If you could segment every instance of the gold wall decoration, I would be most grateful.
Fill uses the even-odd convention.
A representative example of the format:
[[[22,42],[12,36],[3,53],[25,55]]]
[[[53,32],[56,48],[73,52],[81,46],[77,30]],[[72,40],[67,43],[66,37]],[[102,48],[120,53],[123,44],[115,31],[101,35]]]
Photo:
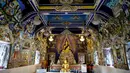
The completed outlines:
[[[91,27],[88,28],[84,31],[87,33],[85,42],[87,43],[86,48],[87,46],[87,50],[88,58],[90,59],[86,60],[90,62],[90,63],[94,62],[94,52],[97,51],[98,53],[99,58],[102,58],[99,56],[100,54],[101,49],[99,40],[98,35],[98,34],[97,30]]]
[[[41,55],[41,57],[45,57],[46,55],[48,43],[47,45],[47,39],[48,38],[44,37],[43,38],[44,32],[38,32],[36,36],[37,40],[38,42],[39,40],[39,44],[37,45],[36,46],[40,45],[38,46],[40,47],[38,47]]]
[[[87,46],[88,50],[92,51],[93,49],[93,44],[94,46],[92,39],[90,38],[86,38],[87,44]]]
[[[25,38],[25,40],[20,40],[23,42],[21,42],[23,49],[31,49],[31,44],[33,39],[29,39]]]
[[[60,6],[39,6],[39,8],[40,10],[45,10],[48,9],[48,10],[52,10],[52,9],[59,10],[60,11],[60,9],[62,9],[63,7]],[[74,10],[76,10],[76,9],[78,10],[78,9],[94,9],[96,6],[71,6],[71,8],[75,8]],[[76,7],[76,8],[75,7]]]
[[[56,1],[57,4],[60,3],[63,5],[61,6],[45,6],[43,5],[39,6],[39,9],[42,10],[46,9],[44,10],[48,9],[52,9],[50,10],[55,9],[57,11],[77,11],[79,9],[94,9],[96,6],[96,4],[92,6],[89,5],[85,6],[73,6],[70,4],[74,3],[78,4],[76,3],[82,3],[84,1],[82,0],[60,0],[58,1],[50,0],[50,2],[54,2],[55,3]]]
[[[60,0],[60,3],[64,5],[68,4],[72,4],[73,0]]]
[[[69,5],[74,1],[72,0],[60,0],[60,3],[64,5],[60,6],[58,6],[56,7],[56,11],[77,11],[78,7],[77,9],[77,6],[73,6]]]
[[[50,2],[50,3],[54,4],[58,4],[59,2],[59,0],[49,0]]]
[[[64,5],[62,6],[56,6],[55,10],[58,11],[77,11],[78,9],[78,7],[76,6]]]
[[[22,57],[21,55],[22,61],[23,61],[21,65],[25,66],[33,64],[34,59],[33,61],[32,59],[31,52],[31,50],[27,49],[23,50],[21,52]]]
[[[83,3],[84,0],[74,0],[74,3],[79,4]]]

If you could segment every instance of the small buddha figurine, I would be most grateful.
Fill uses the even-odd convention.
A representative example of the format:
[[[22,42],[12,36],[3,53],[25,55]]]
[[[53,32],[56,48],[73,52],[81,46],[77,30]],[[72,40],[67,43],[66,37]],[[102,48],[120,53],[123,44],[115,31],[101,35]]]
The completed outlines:
[[[18,58],[18,56],[20,53],[20,46],[21,45],[17,44],[16,45],[14,48],[14,52],[13,57],[14,59]]]
[[[61,72],[65,73],[68,72],[66,73],[70,72],[69,65],[66,59],[65,58],[63,65],[62,63],[62,67]]]

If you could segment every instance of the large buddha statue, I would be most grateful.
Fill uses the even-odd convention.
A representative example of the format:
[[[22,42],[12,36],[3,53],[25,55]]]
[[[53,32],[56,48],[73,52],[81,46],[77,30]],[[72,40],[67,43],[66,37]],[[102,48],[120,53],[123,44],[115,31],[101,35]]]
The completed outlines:
[[[63,65],[62,63],[62,65],[61,72],[65,73],[68,72],[66,73],[70,72],[69,65],[69,64],[65,58]]]
[[[65,44],[64,48],[61,53],[60,56],[59,61],[60,59],[60,64],[63,64],[65,59],[69,60],[68,63],[71,64],[71,65],[76,63],[74,57],[74,56],[71,50],[69,44],[68,46],[68,42],[66,42],[66,46]]]

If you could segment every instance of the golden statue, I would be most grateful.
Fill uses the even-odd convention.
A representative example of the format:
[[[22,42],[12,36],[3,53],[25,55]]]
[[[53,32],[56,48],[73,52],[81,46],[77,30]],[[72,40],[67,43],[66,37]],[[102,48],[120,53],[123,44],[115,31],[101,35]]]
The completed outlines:
[[[70,72],[69,65],[69,64],[65,58],[63,65],[62,63],[62,67],[61,72],[65,73],[68,72],[66,73]]]
[[[59,58],[61,64],[63,64],[65,59],[66,59],[70,60],[67,62],[70,64],[75,64],[76,63],[74,57],[73,53],[72,52],[70,49],[70,47],[67,41],[66,42],[66,43],[63,50],[62,51]]]
[[[86,38],[88,46],[87,44],[87,47],[88,49],[93,50],[93,40],[90,38]]]

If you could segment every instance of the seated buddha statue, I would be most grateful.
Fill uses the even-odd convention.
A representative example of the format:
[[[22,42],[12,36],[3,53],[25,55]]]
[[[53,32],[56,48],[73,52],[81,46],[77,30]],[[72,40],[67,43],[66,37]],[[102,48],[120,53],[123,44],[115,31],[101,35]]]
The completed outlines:
[[[63,62],[61,72],[65,73],[68,72],[66,73],[70,72],[69,66],[69,62],[68,64],[67,60],[64,60],[64,64]]]
[[[61,65],[62,64],[63,64],[65,59],[69,60],[68,61],[67,60],[68,64],[72,64],[70,65],[75,64],[75,59],[73,54],[71,50],[71,48],[67,41],[66,42],[65,46],[62,47],[65,48],[61,51],[59,59]]]

